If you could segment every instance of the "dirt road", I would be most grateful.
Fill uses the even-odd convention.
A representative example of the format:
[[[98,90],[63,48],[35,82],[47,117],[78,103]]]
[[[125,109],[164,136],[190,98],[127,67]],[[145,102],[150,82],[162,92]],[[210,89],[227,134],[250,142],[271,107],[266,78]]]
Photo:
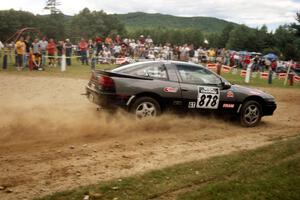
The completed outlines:
[[[75,187],[113,178],[121,177],[196,159],[200,159],[246,149],[252,149],[269,143],[279,138],[288,137],[300,133],[300,90],[264,88],[277,98],[278,108],[274,116],[263,118],[262,123],[257,128],[243,128],[236,124],[218,119],[199,117],[181,117],[170,115],[166,115],[159,118],[146,120],[136,120],[126,114],[121,113],[114,115],[96,111],[96,107],[87,101],[85,97],[80,95],[83,91],[87,80],[47,77],[30,77],[0,74],[0,186],[7,188],[0,191],[0,199],[28,199]]]

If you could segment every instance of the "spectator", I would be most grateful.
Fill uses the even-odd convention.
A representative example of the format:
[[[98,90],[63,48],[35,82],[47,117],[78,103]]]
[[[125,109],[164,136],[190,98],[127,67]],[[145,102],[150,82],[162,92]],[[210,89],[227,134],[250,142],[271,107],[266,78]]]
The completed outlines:
[[[122,43],[122,39],[121,39],[120,35],[117,35],[115,39],[115,43],[120,45]]]
[[[271,67],[272,71],[274,71],[275,73],[277,66],[277,61],[276,60],[272,60],[271,63]]]
[[[88,55],[87,58],[88,56],[88,61],[90,64],[94,55],[94,52],[95,46],[92,40],[90,39],[88,42],[88,52],[87,50]]]
[[[105,44],[107,48],[110,48],[113,43],[113,41],[111,37],[109,36],[111,35],[107,36],[105,40]]]
[[[21,36],[18,41],[17,41],[15,45],[16,49],[17,56],[16,57],[17,70],[20,71],[23,69],[23,60],[25,53],[25,49],[26,47],[24,42],[24,38]]]
[[[45,35],[40,42],[39,40],[39,44],[42,57],[42,66],[45,66],[46,62],[46,55],[48,43],[48,40],[47,42]]]
[[[52,66],[56,66],[55,61],[55,59],[56,45],[53,39],[50,39],[48,44],[47,47],[48,57],[49,61],[49,65],[50,67]]]
[[[30,36],[27,36],[25,40],[24,39],[25,47],[24,61],[23,63],[24,67],[28,67],[29,62],[30,50],[31,47],[30,42]]]
[[[8,44],[7,43],[8,57],[10,62],[12,62],[13,58],[13,56],[15,48],[15,44],[16,43],[12,42]],[[16,67],[16,62],[15,65]]]
[[[66,39],[66,41],[64,45],[65,52],[66,56],[66,62],[67,66],[70,66],[71,64],[72,48],[72,44],[69,39]]]
[[[145,44],[145,40],[144,35],[141,35],[138,40],[138,44],[140,45],[144,45]]]
[[[95,40],[96,44],[97,51],[96,53],[98,56],[100,52],[103,51],[103,41],[101,37],[99,36],[97,36]]]
[[[118,58],[120,54],[121,50],[121,47],[117,42],[114,46],[113,50],[114,54],[114,57]]]
[[[32,55],[33,69],[34,70],[43,70],[43,68],[41,66],[41,54],[39,53],[35,53],[33,54]]]
[[[4,49],[4,46],[2,42],[0,40],[0,59],[2,55],[2,49]]]
[[[148,35],[145,41],[148,45],[152,45],[153,43],[153,41],[151,37],[149,36],[151,35]]]
[[[41,53],[40,50],[40,44],[38,40],[38,38],[36,38],[32,44],[31,47],[32,45],[32,53],[34,54]]]
[[[80,52],[82,65],[84,64],[88,65],[87,54],[88,43],[83,39],[85,38],[82,38],[79,44],[78,44]]]
[[[60,66],[61,62],[62,59],[61,58],[64,53],[64,42],[63,41],[59,41],[56,47],[57,49],[57,57],[58,55],[57,60],[57,62]]]

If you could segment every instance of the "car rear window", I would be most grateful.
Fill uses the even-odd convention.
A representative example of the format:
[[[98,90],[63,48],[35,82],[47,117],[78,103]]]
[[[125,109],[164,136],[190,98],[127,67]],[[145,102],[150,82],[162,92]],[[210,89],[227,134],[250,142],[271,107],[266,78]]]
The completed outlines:
[[[168,79],[167,71],[165,66],[161,63],[157,62],[152,62],[154,63],[145,63],[128,68],[124,69],[118,72],[120,72],[126,74],[137,76],[147,77],[161,79]]]

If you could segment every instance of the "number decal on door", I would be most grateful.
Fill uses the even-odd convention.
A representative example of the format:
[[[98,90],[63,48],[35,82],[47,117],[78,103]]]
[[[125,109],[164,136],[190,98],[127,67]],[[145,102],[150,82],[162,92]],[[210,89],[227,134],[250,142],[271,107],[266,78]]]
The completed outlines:
[[[196,108],[216,109],[218,108],[220,95],[220,91],[218,87],[210,87],[198,86],[198,97],[197,101]]]

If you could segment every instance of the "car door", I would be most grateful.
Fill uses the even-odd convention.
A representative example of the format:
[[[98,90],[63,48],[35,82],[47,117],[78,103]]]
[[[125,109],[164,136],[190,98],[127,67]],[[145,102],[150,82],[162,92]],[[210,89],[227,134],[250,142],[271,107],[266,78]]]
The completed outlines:
[[[177,72],[180,82],[180,89],[182,97],[183,105],[184,107],[189,109],[208,110],[219,110],[223,107],[227,97],[228,89],[223,89],[222,84],[222,80],[216,75],[210,71],[203,67],[197,65],[189,64],[185,64],[179,63],[181,64],[176,64]],[[228,103],[228,105],[224,105],[230,107],[235,106]],[[234,99],[229,99],[229,102],[234,101]]]

